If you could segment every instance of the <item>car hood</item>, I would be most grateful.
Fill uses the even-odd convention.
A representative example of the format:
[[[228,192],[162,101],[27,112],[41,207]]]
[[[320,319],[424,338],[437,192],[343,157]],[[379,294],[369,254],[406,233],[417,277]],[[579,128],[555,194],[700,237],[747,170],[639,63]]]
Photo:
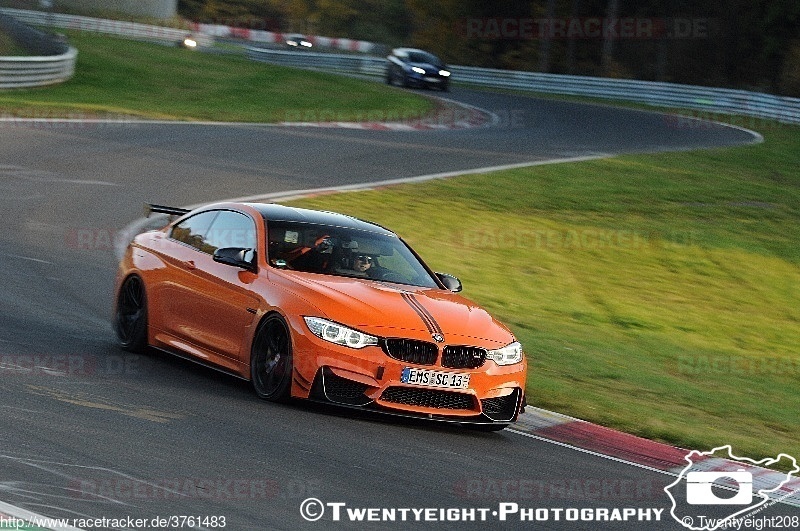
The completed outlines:
[[[357,279],[292,272],[284,272],[281,276],[287,288],[320,309],[322,317],[380,337],[406,337],[430,341],[434,333],[442,333],[447,344],[461,344],[465,342],[488,348],[499,348],[514,341],[514,337],[509,330],[479,306],[464,297],[446,290],[415,287],[371,280]]]
[[[418,63],[414,62],[410,62],[406,64],[408,64],[412,67],[419,67],[424,69],[428,72],[438,72],[439,70],[446,69],[443,65],[434,65],[430,63],[424,63],[426,62]]]

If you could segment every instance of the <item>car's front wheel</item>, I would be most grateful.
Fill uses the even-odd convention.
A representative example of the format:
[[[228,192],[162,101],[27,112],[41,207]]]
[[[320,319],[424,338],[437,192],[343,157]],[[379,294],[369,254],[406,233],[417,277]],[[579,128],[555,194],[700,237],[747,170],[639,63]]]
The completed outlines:
[[[263,399],[274,401],[283,400],[289,398],[293,367],[291,342],[289,329],[284,319],[279,314],[272,314],[261,323],[256,334],[251,353],[251,379],[256,394]]]
[[[132,275],[123,281],[118,294],[115,316],[115,330],[121,347],[126,350],[136,352],[144,350],[147,346],[148,325],[147,320],[147,304],[144,283],[138,275]]]

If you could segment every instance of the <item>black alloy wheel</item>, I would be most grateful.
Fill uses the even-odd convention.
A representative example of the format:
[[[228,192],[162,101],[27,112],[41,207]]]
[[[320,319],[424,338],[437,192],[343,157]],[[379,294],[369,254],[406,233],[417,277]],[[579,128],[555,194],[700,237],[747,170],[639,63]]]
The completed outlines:
[[[272,401],[281,401],[289,398],[293,367],[291,343],[289,329],[283,318],[278,314],[272,314],[261,323],[256,334],[251,353],[251,379],[256,394],[261,398]]]
[[[123,282],[118,295],[115,316],[115,328],[120,346],[125,350],[133,352],[143,351],[147,346],[148,325],[147,320],[147,305],[144,284],[140,276],[132,275]]]

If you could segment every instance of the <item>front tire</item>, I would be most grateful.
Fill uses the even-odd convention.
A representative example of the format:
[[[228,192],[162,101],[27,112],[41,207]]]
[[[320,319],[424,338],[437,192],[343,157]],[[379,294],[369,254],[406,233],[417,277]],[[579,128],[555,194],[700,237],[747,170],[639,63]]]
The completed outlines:
[[[114,325],[120,346],[127,351],[140,352],[146,349],[147,345],[148,327],[147,304],[144,283],[138,275],[132,275],[123,282],[120,288],[117,300]]]
[[[271,401],[280,401],[289,399],[293,367],[292,349],[289,329],[284,319],[278,314],[272,314],[261,323],[256,334],[251,353],[251,380],[256,394],[261,398]]]

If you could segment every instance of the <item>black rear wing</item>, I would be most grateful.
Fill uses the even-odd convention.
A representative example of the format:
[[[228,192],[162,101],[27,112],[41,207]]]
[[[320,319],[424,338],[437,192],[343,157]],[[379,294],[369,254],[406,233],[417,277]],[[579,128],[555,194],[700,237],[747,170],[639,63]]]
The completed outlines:
[[[181,216],[190,212],[192,210],[177,207],[173,207],[161,205],[151,204],[147,204],[145,207],[145,214],[147,218],[153,213],[160,213],[167,214],[171,216]]]

